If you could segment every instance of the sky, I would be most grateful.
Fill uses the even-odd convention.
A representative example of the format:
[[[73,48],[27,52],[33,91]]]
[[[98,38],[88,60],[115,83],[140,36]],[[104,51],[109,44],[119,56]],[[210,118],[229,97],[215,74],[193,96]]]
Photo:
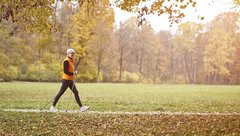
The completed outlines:
[[[192,8],[192,7],[186,10],[186,17],[181,21],[184,22],[191,21],[199,23],[206,23],[210,21],[215,17],[222,12],[232,11],[237,10],[239,13],[239,9],[233,8],[235,6],[232,1],[233,0],[197,0],[197,3],[196,8]],[[177,28],[178,24],[175,24],[171,27],[169,27],[170,24],[166,15],[156,16],[158,15],[150,15],[146,17],[146,20],[150,22],[152,27],[155,32],[157,32],[161,30],[175,31]],[[131,13],[129,13],[118,8],[114,8],[115,12],[115,22],[117,26],[118,26],[120,22],[124,22],[131,17],[135,16],[136,17],[138,15]],[[198,15],[200,16],[204,16],[204,20],[202,20],[198,19]]]

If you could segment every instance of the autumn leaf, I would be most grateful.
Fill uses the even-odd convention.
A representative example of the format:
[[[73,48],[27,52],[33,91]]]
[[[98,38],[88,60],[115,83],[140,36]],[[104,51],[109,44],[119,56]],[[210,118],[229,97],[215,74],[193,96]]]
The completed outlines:
[[[181,5],[180,8],[182,9],[186,9],[187,5]]]

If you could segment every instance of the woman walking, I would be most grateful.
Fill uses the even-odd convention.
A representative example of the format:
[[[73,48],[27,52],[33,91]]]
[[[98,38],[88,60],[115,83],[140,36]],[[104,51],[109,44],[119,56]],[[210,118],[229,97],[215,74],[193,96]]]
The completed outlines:
[[[75,99],[78,104],[80,108],[80,111],[83,112],[89,109],[89,106],[83,106],[80,100],[79,96],[78,91],[73,81],[74,77],[77,73],[78,72],[74,71],[74,59],[75,53],[74,49],[67,49],[67,56],[63,62],[63,67],[62,84],[60,90],[56,96],[51,107],[50,106],[50,111],[52,111],[56,110],[55,106],[60,98],[64,93],[67,89],[68,88],[70,88],[72,91],[75,97]]]

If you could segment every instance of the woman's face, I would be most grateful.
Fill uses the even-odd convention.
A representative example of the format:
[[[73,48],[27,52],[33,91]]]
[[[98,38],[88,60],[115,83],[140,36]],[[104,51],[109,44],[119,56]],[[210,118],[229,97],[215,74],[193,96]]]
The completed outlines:
[[[75,54],[76,53],[70,53],[69,52],[68,57],[73,58],[74,58]]]

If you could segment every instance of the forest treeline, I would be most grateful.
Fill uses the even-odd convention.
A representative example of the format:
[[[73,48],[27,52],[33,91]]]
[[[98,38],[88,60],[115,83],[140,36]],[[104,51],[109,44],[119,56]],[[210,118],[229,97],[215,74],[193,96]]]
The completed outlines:
[[[240,84],[240,14],[236,12],[221,13],[210,22],[206,24],[200,24],[192,22],[181,23],[176,32],[165,31],[155,32],[147,21],[143,22],[141,26],[137,25],[139,21],[136,17],[131,18],[117,26],[114,25],[114,13],[113,9],[104,7],[104,4],[98,4],[92,5],[93,9],[92,11],[88,4],[83,4],[81,8],[76,10],[71,2],[67,4],[63,4],[57,8],[57,17],[61,31],[43,33],[22,31],[20,27],[11,21],[3,20],[0,24],[0,79],[7,81],[17,80],[30,81],[61,81],[61,74],[62,62],[66,55],[66,49],[73,48],[79,53],[76,56],[76,67],[79,72],[76,79],[79,82],[115,82],[138,83],[168,83],[191,84]],[[42,26],[35,26],[40,29]]]

